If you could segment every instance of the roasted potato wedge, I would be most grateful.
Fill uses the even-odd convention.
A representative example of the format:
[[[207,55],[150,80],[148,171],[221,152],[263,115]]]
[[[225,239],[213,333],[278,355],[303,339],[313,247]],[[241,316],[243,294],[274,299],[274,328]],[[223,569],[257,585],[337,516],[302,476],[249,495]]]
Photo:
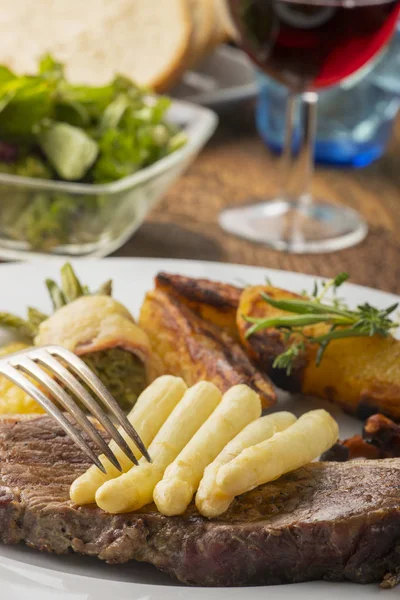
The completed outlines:
[[[240,299],[242,289],[229,284],[225,284],[204,279],[199,279],[187,277],[162,272],[157,275],[155,282],[157,288],[176,298],[205,320],[213,323],[230,335],[235,341],[239,339],[236,323],[236,314]]]
[[[139,323],[149,337],[152,348],[161,359],[167,373],[182,377],[189,387],[202,380],[211,381],[223,392],[240,383],[246,384],[260,395],[264,407],[270,407],[276,400],[276,395],[268,376],[259,372],[251,363],[243,350],[231,337],[211,323],[205,321],[185,306],[176,298],[158,289],[148,293],[142,306]]]
[[[341,406],[343,410],[364,419],[373,414],[379,412],[400,421],[400,342],[392,337],[380,337],[350,338],[332,341],[328,346],[320,365],[316,365],[316,345],[309,345],[304,356],[300,356],[289,377],[284,371],[272,367],[275,357],[284,351],[285,345],[283,334],[275,329],[258,332],[246,339],[245,335],[250,325],[243,316],[262,317],[271,317],[282,312],[264,302],[260,295],[262,291],[276,298],[297,297],[289,292],[275,288],[260,286],[246,288],[242,294],[237,315],[237,323],[242,343],[253,361],[268,374],[275,383],[281,388],[329,400]],[[304,332],[312,335],[322,334],[328,327],[324,325],[311,326]]]

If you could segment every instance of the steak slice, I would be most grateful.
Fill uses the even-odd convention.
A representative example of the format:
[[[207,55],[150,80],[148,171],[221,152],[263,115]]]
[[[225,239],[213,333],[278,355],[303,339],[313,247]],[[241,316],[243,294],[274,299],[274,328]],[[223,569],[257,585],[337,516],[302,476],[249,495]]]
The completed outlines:
[[[347,580],[362,583],[378,581],[400,566],[400,459],[338,463],[313,463],[237,499],[226,514],[217,519],[207,520],[198,515],[193,505],[182,518],[161,516],[152,504],[136,514],[110,515],[93,506],[77,507],[70,502],[68,493],[71,482],[89,466],[87,460],[53,420],[46,416],[28,420],[17,420],[0,423],[0,540],[10,545],[22,541],[36,549],[60,554],[74,552],[96,556],[111,563],[122,563],[132,559],[149,562],[186,584],[225,586],[286,583],[322,579],[333,581]]]

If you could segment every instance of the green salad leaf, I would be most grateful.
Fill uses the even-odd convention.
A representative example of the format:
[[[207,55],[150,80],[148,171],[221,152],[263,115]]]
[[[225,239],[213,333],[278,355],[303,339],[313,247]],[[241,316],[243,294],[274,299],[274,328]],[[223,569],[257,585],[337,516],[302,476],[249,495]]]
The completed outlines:
[[[113,129],[118,127],[125,112],[130,105],[130,101],[128,95],[121,93],[107,106],[101,118],[99,128],[100,132],[104,132],[109,129]]]
[[[16,77],[8,67],[4,66],[0,66],[0,85],[15,78]]]
[[[24,143],[33,144],[35,137],[35,128],[43,119],[51,117],[52,111],[52,102],[51,98],[54,90],[54,82],[44,80],[33,77],[23,77],[7,80],[0,85],[0,139],[4,141],[11,141],[19,144]]]
[[[125,77],[118,76],[107,85],[96,86],[73,85],[66,79],[63,65],[47,54],[40,60],[37,75],[17,76],[5,67],[0,67],[0,141],[16,145],[19,155],[39,158],[48,166],[50,177],[71,181],[83,181],[87,183],[106,183],[129,175],[174,151],[186,141],[186,137],[167,121],[166,113],[170,103],[167,98],[158,98]],[[5,171],[18,174],[19,163],[15,160]],[[0,170],[2,165],[0,156]]]
[[[125,77],[117,76],[109,84],[100,86],[74,85],[67,80],[63,66],[49,54],[41,59],[36,75],[18,76],[6,67],[0,67],[0,172],[25,177],[99,184],[109,183],[130,175],[181,148],[186,142],[185,132],[169,122],[167,114],[170,103],[168,98],[156,96]],[[72,202],[70,194],[12,186],[7,187],[3,185],[0,191],[0,234],[12,241],[21,242],[36,250],[47,251],[66,244],[96,243],[99,236],[115,211],[112,199],[104,195],[75,195]],[[7,201],[12,194],[12,202]]]
[[[38,142],[40,147],[59,176],[63,179],[69,181],[79,180],[83,178],[86,173],[96,160],[99,150],[99,146],[83,129],[64,123],[55,122],[44,128],[38,137]]]
[[[41,59],[39,63],[39,74],[50,80],[61,81],[64,77],[64,68],[61,62],[56,61],[54,57],[50,54],[45,54]]]

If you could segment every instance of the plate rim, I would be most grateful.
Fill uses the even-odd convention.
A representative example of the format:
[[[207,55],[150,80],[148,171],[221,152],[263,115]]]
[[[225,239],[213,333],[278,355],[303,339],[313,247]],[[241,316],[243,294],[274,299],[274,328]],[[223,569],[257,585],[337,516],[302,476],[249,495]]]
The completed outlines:
[[[273,268],[256,265],[196,259],[190,259],[155,257],[120,257],[116,256],[100,257],[70,257],[49,255],[26,261],[6,262],[0,263],[0,269],[26,268],[27,264],[33,267],[38,264],[41,265],[62,265],[66,262],[70,262],[73,266],[91,262],[95,263],[104,262],[122,262],[154,263],[158,261],[161,263],[175,263],[184,264],[188,266],[192,264],[221,268],[221,267],[230,269],[235,268],[252,271],[256,271],[281,275],[287,275],[290,277],[305,277],[313,281],[319,281],[323,282],[329,281],[329,277],[304,272]],[[350,280],[345,282],[343,289],[353,289],[360,292],[364,290],[375,293],[382,294],[400,302],[400,294],[361,284],[354,283]],[[227,282],[240,287],[237,283]]]
[[[237,600],[250,593],[258,600],[258,594],[269,593],[272,600],[276,597],[282,600],[289,598],[292,593],[297,595],[299,600],[314,599],[317,593],[325,592],[327,597],[336,584],[328,582],[306,582],[299,584],[276,586],[263,586],[232,588],[210,588],[182,586],[171,580],[171,584],[119,580],[110,578],[104,580],[94,575],[53,568],[47,565],[34,564],[6,555],[8,547],[1,545],[0,560],[0,584],[2,580],[2,567],[11,573],[13,570],[7,568],[7,562],[22,566],[28,578],[36,573],[40,579],[40,572],[66,582],[74,582],[89,587],[91,582],[99,586],[104,585],[104,590],[121,590],[121,597],[125,598],[125,593],[128,588],[131,600],[171,600],[175,598],[187,597],[191,600],[206,600],[206,593],[213,600],[223,600],[227,590]],[[142,257],[111,257],[103,259],[87,258],[74,259],[70,261],[79,272],[79,265],[93,264],[100,265],[126,264],[152,266],[151,277],[156,270],[176,269],[179,274],[179,265],[184,266],[183,275],[193,264],[197,268],[202,266],[208,272],[207,276],[212,279],[216,270],[227,271],[223,280],[228,282],[236,269],[253,273],[253,277],[278,274],[284,276],[300,278],[309,283],[326,280],[326,278],[306,273],[259,266],[234,263],[185,259]],[[9,263],[0,264],[0,273],[33,270],[38,266],[44,270],[47,266],[56,269],[67,261],[63,258],[53,257],[49,259],[45,257],[31,262]],[[344,600],[354,597],[366,598],[375,597],[380,591],[378,585],[364,586],[344,582],[336,586],[336,591],[342,591]],[[350,296],[352,291],[377,293],[387,300],[399,300],[399,295],[359,284],[345,283]],[[16,290],[23,285],[17,277],[6,281],[9,288]],[[74,599],[76,591],[66,588],[66,598]],[[35,578],[36,583],[48,593],[48,589]],[[114,277],[118,275],[111,267],[109,276]],[[385,597],[394,598],[394,594],[387,590]],[[122,285],[134,286],[134,279]],[[145,294],[140,285],[139,294]],[[37,287],[43,286],[38,278]],[[23,599],[26,595],[14,597]],[[41,593],[41,588],[33,593]],[[24,298],[24,302],[28,303],[28,299]],[[32,600],[37,600],[34,594]],[[5,581],[6,587],[10,583]]]

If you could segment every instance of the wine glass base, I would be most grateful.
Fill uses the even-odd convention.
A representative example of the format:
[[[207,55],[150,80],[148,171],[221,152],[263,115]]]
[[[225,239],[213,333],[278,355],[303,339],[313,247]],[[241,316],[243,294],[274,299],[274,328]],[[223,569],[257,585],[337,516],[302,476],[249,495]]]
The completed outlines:
[[[249,240],[267,245],[277,250],[293,253],[320,253],[336,251],[356,245],[366,237],[368,230],[367,224],[357,212],[347,207],[334,205],[318,200],[306,202],[278,198],[243,206],[225,209],[219,216],[219,223],[223,230]]]

